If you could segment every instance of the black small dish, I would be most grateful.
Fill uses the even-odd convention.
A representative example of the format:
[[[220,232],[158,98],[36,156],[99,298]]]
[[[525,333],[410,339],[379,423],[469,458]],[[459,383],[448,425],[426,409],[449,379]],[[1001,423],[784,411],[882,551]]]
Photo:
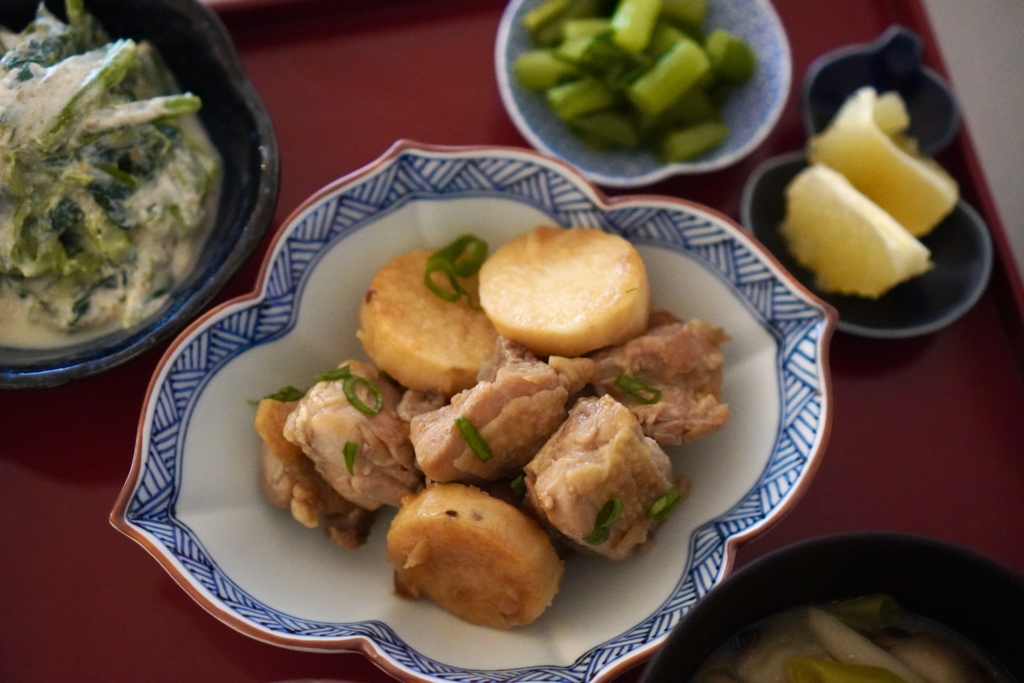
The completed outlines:
[[[922,40],[917,34],[901,26],[893,25],[870,44],[847,46],[821,56],[811,64],[803,82],[802,103],[805,128],[809,137],[823,132],[848,97],[862,87],[872,86],[880,93],[896,90],[906,104],[911,121],[908,135],[916,139],[920,150],[927,155],[933,155],[945,148],[953,138],[959,125],[959,108],[949,85],[921,62]]]
[[[932,252],[933,268],[924,274],[902,283],[877,299],[823,293],[816,289],[814,273],[797,263],[790,253],[779,228],[786,211],[785,188],[795,176],[808,165],[803,151],[771,158],[754,170],[745,186],[741,206],[741,222],[798,280],[839,311],[838,329],[862,336],[880,338],[900,338],[927,334],[950,324],[966,313],[984,292],[993,264],[993,246],[986,224],[973,208],[960,199],[952,213],[921,241]]]
[[[97,374],[140,355],[179,330],[194,318],[256,249],[273,217],[279,189],[279,150],[269,115],[246,75],[226,29],[213,12],[196,0],[86,0],[86,6],[113,37],[128,37],[153,43],[178,79],[182,89],[199,95],[203,102],[200,118],[223,160],[223,187],[216,220],[197,262],[188,276],[173,290],[168,301],[158,314],[134,328],[115,332],[71,346],[49,349],[17,349],[0,346],[0,389],[42,388]],[[38,0],[4,0],[0,5],[0,24],[18,31],[30,21],[38,5]],[[64,0],[47,0],[46,6],[58,16],[64,17]]]
[[[965,548],[923,537],[889,532],[860,532],[813,539],[778,550],[741,569],[712,590],[683,617],[644,672],[639,683],[674,683],[691,680],[707,657],[735,633],[770,616],[795,607],[877,593],[890,594],[904,609],[951,629],[994,659],[1015,680],[1024,679],[1024,578]]]

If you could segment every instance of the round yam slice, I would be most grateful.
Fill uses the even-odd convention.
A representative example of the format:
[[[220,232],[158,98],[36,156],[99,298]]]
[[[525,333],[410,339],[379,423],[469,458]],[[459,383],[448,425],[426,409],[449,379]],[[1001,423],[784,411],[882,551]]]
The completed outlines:
[[[554,355],[573,357],[632,338],[645,330],[650,310],[650,291],[644,264],[634,247],[623,238],[597,230],[581,228],[563,229],[543,226],[500,247],[484,264],[480,272],[480,302],[488,316],[501,334],[525,345],[539,356]]]
[[[406,388],[422,391],[439,390],[449,396],[474,386],[480,365],[492,354],[497,332],[483,311],[472,308],[465,297],[455,302],[448,302],[432,293],[423,283],[427,260],[433,252],[429,250],[416,250],[393,259],[377,273],[364,297],[359,313],[360,328],[357,334],[367,354],[377,366]],[[476,299],[477,281],[476,277],[463,279],[461,284]]]
[[[395,587],[399,594],[411,598],[426,597],[461,618],[473,623],[498,628],[507,628],[532,622],[547,608],[557,592],[563,572],[563,565],[547,535],[536,522],[511,505],[470,486],[452,483],[431,485],[420,492],[405,498],[391,525],[387,538],[387,559],[396,566]]]

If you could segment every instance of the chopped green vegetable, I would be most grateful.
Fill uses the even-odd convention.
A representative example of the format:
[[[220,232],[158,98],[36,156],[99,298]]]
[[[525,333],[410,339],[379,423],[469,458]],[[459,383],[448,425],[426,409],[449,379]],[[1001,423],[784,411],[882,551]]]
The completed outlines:
[[[755,55],[741,39],[720,29],[705,37],[703,27],[709,0],[617,0],[611,13],[605,0],[546,0],[523,19],[537,48],[521,55],[513,64],[513,71],[521,87],[543,94],[552,112],[589,146],[597,150],[648,147],[664,162],[681,161],[700,155],[720,145],[728,134],[719,109],[733,90],[750,78],[755,65]]]
[[[842,601],[835,605],[832,610],[838,617],[848,624],[857,628],[872,630],[876,630],[895,624],[901,612],[900,606],[891,596],[884,594],[873,594]]]
[[[83,0],[66,0],[67,24],[40,5],[33,22],[18,35],[4,31],[0,76],[6,76],[6,94],[0,101],[0,292],[13,294],[35,324],[69,332],[87,328],[128,327],[156,312],[173,288],[183,264],[196,245],[185,238],[204,222],[211,208],[206,199],[217,190],[221,161],[194,114],[202,104],[195,95],[179,93],[175,80],[151,45],[121,38],[112,42],[97,21],[86,10]]]
[[[371,380],[367,378],[355,375],[350,375],[343,380],[343,391],[350,404],[360,412],[366,415],[374,415],[380,412],[384,405],[384,399],[383,394],[379,387]],[[366,405],[358,395],[356,390],[360,385],[364,386],[374,396],[375,400],[373,407]]]
[[[493,457],[492,453],[488,445],[476,429],[474,425],[466,418],[460,415],[454,421],[456,426],[462,435],[468,446],[481,462],[486,462]]]
[[[705,49],[712,65],[717,73],[723,80],[732,85],[739,85],[745,83],[753,74],[755,63],[755,58],[753,53],[747,45],[739,38],[723,30],[719,29],[709,34],[705,40]]]
[[[718,121],[708,121],[668,134],[663,140],[658,150],[659,158],[663,161],[680,161],[689,159],[697,156],[716,147],[724,141],[728,134],[728,129],[726,125]]]
[[[524,474],[521,474],[510,482],[510,488],[513,494],[518,498],[522,498],[526,495],[527,491]]]
[[[313,378],[316,383],[328,381],[345,380],[352,376],[351,370],[347,364],[338,368],[317,375]]]
[[[472,235],[463,235],[428,258],[424,276],[424,284],[432,293],[448,302],[458,301],[463,295],[470,296],[459,281],[458,277],[470,277],[478,272],[487,256],[487,243]],[[447,276],[451,291],[444,290],[434,277],[434,273],[441,273]]]
[[[610,529],[621,515],[624,506],[621,497],[614,497],[606,502],[597,514],[593,530],[586,536],[582,539],[587,543],[593,545],[599,545],[607,541],[610,536]]]
[[[659,402],[661,398],[661,391],[645,384],[626,374],[620,374],[615,381],[615,386],[642,404],[654,404]]]
[[[282,402],[288,402],[297,401],[303,398],[306,392],[290,385],[288,385],[274,393],[263,397],[266,399]]]
[[[671,487],[650,505],[647,511],[648,517],[655,521],[662,521],[668,517],[682,498],[682,494],[676,487]]]
[[[358,454],[359,446],[355,442],[347,441],[343,448],[343,456],[348,471],[350,475],[354,475],[354,464]]]

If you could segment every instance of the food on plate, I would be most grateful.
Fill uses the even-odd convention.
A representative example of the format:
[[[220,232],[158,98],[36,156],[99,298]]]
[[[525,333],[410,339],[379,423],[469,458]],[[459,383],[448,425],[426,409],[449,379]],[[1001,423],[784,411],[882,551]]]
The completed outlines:
[[[413,417],[410,426],[410,437],[419,467],[429,479],[447,482],[462,481],[472,483],[517,475],[566,418],[568,398],[579,392],[593,374],[594,362],[586,358],[562,359],[561,371],[539,360],[524,345],[499,337],[492,356],[480,370],[477,384],[453,397],[448,406]],[[464,435],[469,428],[478,436],[487,449],[474,448]]]
[[[619,0],[616,4],[593,0],[546,0],[525,14],[522,22],[530,33],[535,48],[518,56],[511,68],[521,87],[543,94],[550,108],[588,145],[596,149],[650,147],[664,163],[694,158],[720,145],[729,134],[718,109],[731,90],[752,78],[757,58],[743,39],[719,28],[704,36],[707,0]]]
[[[501,246],[482,266],[480,272],[480,304],[501,335],[523,344],[538,355],[578,356],[600,348],[620,343],[640,333],[646,328],[650,310],[650,291],[644,264],[634,247],[623,238],[596,230],[581,228],[564,229],[542,226]]]
[[[530,505],[571,542],[613,559],[622,559],[647,538],[649,531],[666,505],[673,506],[682,497],[671,481],[672,472],[670,459],[655,441],[645,436],[637,421],[625,406],[606,395],[600,398],[582,398],[573,407],[567,419],[526,466],[525,484]]]
[[[780,228],[790,251],[799,263],[815,272],[816,286],[823,291],[877,298],[899,283],[927,271],[932,267],[929,250],[901,226],[887,213],[859,192],[839,173],[823,165],[812,165],[800,173],[786,189],[787,206],[785,218]]]
[[[156,313],[192,266],[216,210],[221,161],[195,114],[201,106],[198,96],[183,93],[152,44],[124,39],[112,40],[79,0],[66,0],[68,23],[61,22],[41,4],[33,22],[22,33],[0,32],[0,170],[4,179],[0,194],[0,344],[11,346],[61,346],[116,329],[131,327]]]
[[[682,323],[667,315],[661,315],[645,333],[619,346],[601,350],[591,355],[596,364],[595,390],[602,395],[608,394],[627,407],[640,424],[645,434],[663,446],[676,445],[696,439],[720,428],[728,420],[729,412],[727,405],[721,402],[721,372],[725,358],[719,347],[730,339],[722,329],[699,320],[693,320]]]
[[[467,621],[497,628],[507,628],[532,622],[546,609],[558,591],[564,567],[547,535],[536,522],[511,505],[470,486],[450,483],[432,485],[404,500],[387,533],[387,558],[395,567],[395,587],[400,594],[413,598],[424,596]]]
[[[775,615],[738,633],[712,654],[693,678],[696,683],[944,683],[1008,683],[1008,679],[995,664],[970,644],[936,624],[906,612],[888,595],[875,594],[822,605],[798,607]]]
[[[475,304],[477,297],[477,278],[456,276],[453,282],[464,288],[467,294],[452,303],[422,285],[433,251],[417,250],[397,257],[376,274],[360,306],[358,336],[367,354],[377,366],[407,388],[423,391],[438,390],[449,396],[472,386],[481,363],[489,356],[498,334],[488,317]]]
[[[883,209],[915,237],[925,236],[947,215],[954,209],[958,199],[958,184],[933,160],[920,154],[914,141],[903,134],[910,123],[897,93],[888,93],[879,98],[874,88],[867,87],[859,90],[846,101],[826,130],[811,139],[808,146],[808,157],[811,162],[827,165],[845,176],[851,184]]]
[[[479,333],[481,317],[493,335],[488,352],[475,360],[462,353],[459,360],[473,376],[467,388],[449,394],[452,363],[427,363],[424,352],[410,362],[419,386],[409,386],[388,367],[352,360],[317,377],[308,391],[288,386],[258,403],[255,427],[262,440],[260,486],[267,499],[309,528],[323,519],[336,542],[350,548],[364,542],[372,511],[386,505],[399,508],[387,536],[387,558],[396,566],[395,585],[400,596],[428,598],[472,623],[504,628],[531,622],[541,614],[557,592],[563,569],[553,544],[616,559],[625,558],[665,520],[690,489],[687,480],[673,477],[671,462],[659,443],[678,445],[720,428],[730,415],[720,396],[725,331],[699,320],[679,321],[664,311],[652,315],[646,271],[637,251],[623,238],[595,230],[540,227],[498,248],[488,260],[486,244],[467,234],[438,251],[416,250],[385,265],[373,280],[360,313],[360,338],[368,355],[380,364],[381,330],[400,329],[407,356],[413,353],[421,332],[435,356]],[[383,292],[395,305],[366,310]]]
[[[260,488],[266,499],[278,508],[289,510],[295,520],[310,528],[316,528],[323,517],[327,534],[341,546],[352,549],[365,542],[373,517],[373,513],[345,499],[325,481],[309,458],[305,457],[300,447],[284,439],[283,430],[288,417],[297,405],[297,401],[284,402],[274,399],[263,399],[258,404],[255,422],[255,429],[263,441],[260,456]]]
[[[338,372],[318,381],[299,401],[287,418],[283,430],[284,438],[301,448],[329,484],[346,499],[372,512],[384,504],[397,506],[403,497],[422,487],[422,475],[415,466],[413,450],[408,440],[408,425],[397,416],[396,409],[401,397],[399,389],[373,366],[356,360],[349,360],[341,365]]]

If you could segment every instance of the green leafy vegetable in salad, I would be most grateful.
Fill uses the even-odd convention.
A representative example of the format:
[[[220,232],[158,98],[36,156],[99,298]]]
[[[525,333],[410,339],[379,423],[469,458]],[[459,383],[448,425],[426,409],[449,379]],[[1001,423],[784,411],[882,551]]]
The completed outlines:
[[[202,103],[194,94],[180,92],[175,79],[151,44],[125,39],[111,40],[97,20],[86,11],[83,0],[66,0],[67,24],[40,5],[34,20],[19,34],[0,27],[0,233],[0,327],[11,326],[16,314],[32,325],[64,332],[129,327],[155,312],[192,264],[219,188],[221,160],[195,115]]]

